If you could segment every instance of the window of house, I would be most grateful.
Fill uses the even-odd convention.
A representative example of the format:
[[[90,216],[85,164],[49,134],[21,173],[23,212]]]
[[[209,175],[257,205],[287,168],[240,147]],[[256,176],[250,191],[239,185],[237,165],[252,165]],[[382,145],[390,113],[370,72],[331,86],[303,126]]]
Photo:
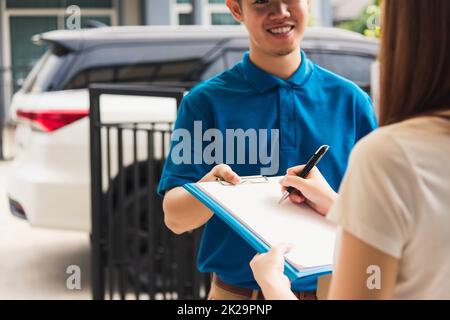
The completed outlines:
[[[209,0],[204,3],[204,7],[202,8],[204,12],[204,24],[209,25],[234,25],[238,24],[233,18],[228,9],[225,3],[225,0]],[[177,0],[175,6],[175,10],[179,25],[189,25],[194,24],[193,7],[193,0]]]
[[[32,43],[31,39],[34,35],[59,29],[65,29],[67,16],[64,9],[71,5],[76,5],[83,9],[88,9],[90,14],[82,14],[81,19],[81,27],[84,28],[88,26],[91,21],[96,21],[106,25],[111,25],[115,24],[116,14],[114,7],[114,0],[6,0],[5,5],[9,26],[9,33],[10,42],[5,44],[5,50],[10,52],[11,58],[12,70],[11,81],[13,85],[11,89],[12,93],[18,91],[32,68],[43,55],[49,46],[38,46]],[[40,77],[34,77],[41,85],[47,82],[39,82],[44,78]],[[39,13],[36,13],[35,9],[39,9]]]
[[[175,9],[176,15],[178,19],[178,25],[193,25],[194,23],[193,8],[192,4],[193,0],[177,0],[176,2]]]
[[[238,25],[239,23],[235,20],[234,19],[230,13],[222,13],[218,12],[220,13],[211,13],[211,24],[214,25]]]

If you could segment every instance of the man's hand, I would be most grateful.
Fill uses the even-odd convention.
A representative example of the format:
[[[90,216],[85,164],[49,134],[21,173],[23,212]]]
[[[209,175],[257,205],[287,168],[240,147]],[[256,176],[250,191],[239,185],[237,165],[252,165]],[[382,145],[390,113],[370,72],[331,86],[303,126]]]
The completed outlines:
[[[216,166],[199,181],[200,182],[217,181],[215,180],[220,179],[229,183],[234,184],[239,184],[240,182],[240,178],[228,165],[224,164],[221,164]]]
[[[166,192],[163,202],[164,217],[166,226],[176,234],[181,234],[188,231],[193,230],[205,224],[214,214],[204,205],[182,187],[176,187]],[[217,179],[221,179],[229,183],[234,184],[240,183],[240,178],[228,165],[222,164],[216,166],[198,182],[216,181]]]

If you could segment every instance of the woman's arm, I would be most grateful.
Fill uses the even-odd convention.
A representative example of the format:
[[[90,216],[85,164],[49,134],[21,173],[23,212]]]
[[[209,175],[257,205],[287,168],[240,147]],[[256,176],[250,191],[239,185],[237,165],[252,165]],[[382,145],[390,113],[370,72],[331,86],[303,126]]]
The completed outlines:
[[[291,287],[289,279],[284,274],[284,262],[285,260],[284,255],[289,252],[291,246],[287,244],[282,244],[272,248],[268,253],[256,255],[249,264],[253,272],[255,278],[261,289],[266,300],[297,300],[296,296],[293,293],[290,288]]]
[[[358,300],[381,299],[393,299],[398,270],[399,260],[378,250],[355,237],[349,233],[343,232],[340,247],[340,252],[333,273],[328,299],[337,300]],[[254,275],[263,292],[264,296],[267,300],[286,300],[297,299],[291,290],[289,280],[283,273],[284,265],[284,256],[291,248],[287,245],[281,245],[273,248],[266,254],[256,255],[250,263]]]
[[[395,286],[398,274],[399,259],[398,259],[384,253],[360,240],[348,232],[343,231],[341,240],[338,251],[339,253],[334,269],[328,299],[336,299],[340,300],[349,299],[361,300],[376,299],[392,299],[394,295]]]

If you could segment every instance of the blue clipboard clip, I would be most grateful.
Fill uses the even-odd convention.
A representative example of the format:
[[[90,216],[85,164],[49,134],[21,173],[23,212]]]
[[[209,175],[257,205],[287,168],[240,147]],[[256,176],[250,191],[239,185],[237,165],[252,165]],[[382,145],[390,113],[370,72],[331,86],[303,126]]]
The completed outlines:
[[[265,176],[259,175],[261,176],[251,176],[241,177],[241,183],[239,184],[251,184],[268,183],[269,181],[267,177]],[[222,179],[218,178],[215,180],[224,186],[233,186],[233,184],[227,182]]]

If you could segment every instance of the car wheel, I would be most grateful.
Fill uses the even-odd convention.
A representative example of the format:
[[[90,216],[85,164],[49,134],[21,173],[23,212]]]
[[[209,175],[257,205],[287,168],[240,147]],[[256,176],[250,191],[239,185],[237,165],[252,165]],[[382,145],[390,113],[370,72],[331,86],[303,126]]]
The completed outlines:
[[[110,209],[106,214],[107,220],[112,222],[107,228],[105,235],[107,246],[106,260],[110,271],[108,281],[113,292],[117,287],[121,292],[142,293],[147,293],[151,299],[160,297],[165,299],[184,298],[201,298],[200,287],[209,279],[197,271],[195,259],[201,233],[197,231],[179,236],[175,235],[165,226],[162,207],[162,199],[156,193],[156,188],[163,166],[163,161],[156,160],[153,168],[155,177],[154,181],[148,181],[148,174],[149,170],[147,162],[140,162],[135,166],[128,167],[124,170],[123,191],[120,196],[120,179],[115,178],[105,198],[105,207]]]

